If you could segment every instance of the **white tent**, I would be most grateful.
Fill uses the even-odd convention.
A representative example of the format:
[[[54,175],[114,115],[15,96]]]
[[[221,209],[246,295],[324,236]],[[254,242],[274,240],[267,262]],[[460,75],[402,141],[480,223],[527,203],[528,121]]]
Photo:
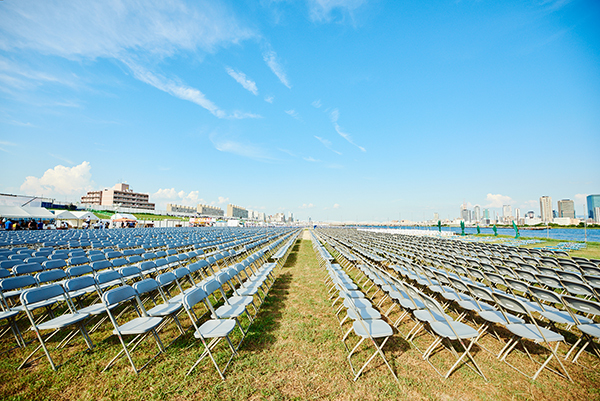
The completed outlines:
[[[0,217],[4,218],[19,219],[31,218],[32,216],[28,213],[21,207],[17,206],[10,206],[0,205]]]
[[[23,207],[23,210],[30,214],[32,218],[39,219],[53,219],[56,217],[55,216],[52,212],[45,208],[41,207],[33,207],[25,206],[27,207]]]
[[[74,212],[70,212],[79,220],[85,220],[88,218],[93,221],[98,220],[100,220],[96,215],[90,212],[82,211],[72,211]]]
[[[64,210],[65,211],[54,211],[55,215],[55,219],[60,220],[77,220],[77,216],[75,216],[72,212]]]
[[[131,214],[125,213],[115,213],[115,214],[111,216],[111,220],[114,221],[137,221],[137,218]]]
[[[56,217],[51,212],[44,208],[40,207],[30,207],[10,206],[0,205],[0,217],[4,218],[21,219],[53,219]]]

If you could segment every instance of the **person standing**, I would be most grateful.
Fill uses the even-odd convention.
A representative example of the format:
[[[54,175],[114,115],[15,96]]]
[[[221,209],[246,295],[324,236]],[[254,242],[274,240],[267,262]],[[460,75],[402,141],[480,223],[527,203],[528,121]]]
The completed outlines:
[[[5,225],[5,229],[6,231],[10,231],[12,227],[12,221],[11,223],[10,219],[6,219]]]

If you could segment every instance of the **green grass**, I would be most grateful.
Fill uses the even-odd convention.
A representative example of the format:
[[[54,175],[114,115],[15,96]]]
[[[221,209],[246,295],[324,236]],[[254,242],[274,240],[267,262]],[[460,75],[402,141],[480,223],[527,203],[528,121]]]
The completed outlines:
[[[188,218],[172,216],[162,215],[157,215],[145,213],[132,213],[138,220],[153,220],[157,221],[164,220],[182,220],[180,221],[188,220]],[[91,210],[98,218],[103,219],[109,219],[117,212],[105,211],[101,211]]]
[[[0,385],[0,400],[60,400],[64,399],[101,400],[143,399],[148,400],[255,400],[259,399],[278,400],[332,399],[355,400],[451,400],[458,399],[487,400],[517,400],[540,399],[591,400],[600,397],[600,372],[567,364],[574,379],[574,385],[546,371],[533,383],[481,349],[474,350],[474,356],[490,380],[486,382],[465,367],[461,367],[448,380],[442,380],[420,356],[419,352],[396,333],[383,350],[399,378],[397,383],[379,358],[374,359],[361,377],[354,383],[341,339],[342,334],[323,281],[325,272],[319,267],[310,240],[297,241],[240,349],[226,373],[227,381],[221,381],[209,359],[204,359],[190,376],[184,376],[202,351],[201,345],[189,330],[136,377],[124,358],[105,373],[100,372],[108,362],[120,349],[118,340],[110,335],[111,325],[106,323],[92,336],[96,349],[87,353],[79,335],[65,350],[51,350],[52,355],[64,363],[56,373],[52,371],[45,357],[20,371],[15,370],[22,358],[36,346],[35,340],[24,349],[5,351],[14,341],[9,334],[0,340]],[[138,366],[142,364],[157,350],[154,343],[148,339],[135,354]],[[165,344],[177,335],[175,325],[171,324],[160,334]],[[451,359],[441,354],[435,357],[435,363],[447,366]],[[485,338],[483,343],[491,348],[499,347],[497,340]],[[420,344],[427,344],[431,339],[423,335]],[[380,310],[385,311],[390,304],[386,300]],[[190,326],[189,320],[182,317],[183,326]],[[26,337],[33,341],[33,333],[27,332]],[[409,328],[409,324],[399,327],[403,332]],[[219,358],[227,356],[220,347]],[[379,293],[375,298],[375,304],[381,299]],[[590,362],[589,358],[582,356],[583,362]],[[354,344],[356,340],[352,338],[347,344]]]

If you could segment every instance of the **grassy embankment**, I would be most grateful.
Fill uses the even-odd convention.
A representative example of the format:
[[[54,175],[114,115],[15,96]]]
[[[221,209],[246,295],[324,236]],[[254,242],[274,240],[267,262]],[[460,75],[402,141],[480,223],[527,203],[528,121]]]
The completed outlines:
[[[124,358],[106,372],[100,373],[105,365],[121,349],[118,340],[110,334],[112,327],[107,321],[91,335],[96,347],[92,352],[75,352],[84,350],[83,341],[79,337],[65,350],[50,352],[65,364],[54,373],[44,357],[23,370],[15,370],[21,359],[37,345],[35,341],[23,349],[0,353],[0,400],[128,399],[225,400],[291,399],[384,400],[529,400],[588,400],[600,398],[600,372],[566,364],[575,384],[546,371],[533,383],[482,349],[476,347],[471,351],[490,381],[485,381],[463,365],[448,380],[442,380],[427,363],[420,358],[420,353],[396,332],[383,350],[399,378],[397,383],[379,357],[375,358],[361,377],[354,383],[341,340],[343,334],[335,317],[327,289],[323,282],[324,272],[318,265],[310,241],[304,239],[295,246],[226,375],[226,381],[221,381],[207,357],[189,377],[184,375],[200,354],[202,347],[189,330],[136,377]],[[148,340],[137,352],[135,359],[140,366],[157,348]],[[177,334],[171,322],[160,335],[167,345]],[[487,335],[481,343],[494,350],[499,349],[501,343]],[[521,355],[516,355],[516,363],[530,372],[535,367]],[[0,350],[5,350],[12,340],[8,335],[0,340]],[[437,355],[433,362],[449,367],[450,360]],[[426,335],[417,340],[422,347],[432,340]],[[409,324],[399,326],[404,334],[411,328]],[[379,309],[385,311],[390,306],[387,300]],[[183,326],[190,326],[189,320],[182,317]],[[382,298],[380,293],[374,298],[374,305]],[[590,363],[588,356],[584,355],[581,362]],[[26,338],[33,341],[34,337],[29,331]],[[564,355],[566,348],[563,344],[559,352]]]
[[[188,218],[179,217],[173,216],[162,215],[158,215],[143,213],[132,213],[138,220],[152,220],[156,221],[163,220],[188,220]],[[115,212],[105,211],[92,211],[98,218],[103,219],[110,219]]]

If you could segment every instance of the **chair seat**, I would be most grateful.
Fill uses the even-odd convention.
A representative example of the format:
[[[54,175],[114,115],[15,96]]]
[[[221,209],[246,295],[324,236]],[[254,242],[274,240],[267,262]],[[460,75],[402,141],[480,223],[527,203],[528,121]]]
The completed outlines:
[[[83,308],[79,310],[79,312],[84,313],[88,313],[91,315],[99,315],[105,313],[106,313],[106,306],[102,303],[96,303]],[[118,305],[112,305],[108,308],[112,309],[116,307]]]
[[[568,312],[557,310],[556,309],[550,311],[546,310],[541,312],[540,314],[547,319],[553,322],[565,324],[570,325],[577,324]],[[592,320],[584,316],[578,316],[579,322],[585,324],[590,324],[594,322]]]
[[[343,304],[346,308],[359,308],[372,307],[372,306],[371,302],[366,299],[362,298],[352,298],[351,301],[348,297],[348,299],[344,299]]]
[[[435,321],[430,323],[430,326],[434,332],[440,336],[448,339],[455,340],[459,338],[462,339],[474,338],[479,335],[478,331],[467,325],[463,323],[457,322]]]
[[[219,337],[223,337],[229,334],[235,327],[235,320],[229,319],[211,319],[204,323],[194,334],[195,338],[201,338],[201,336],[207,338]]]
[[[354,331],[358,336],[363,337],[368,337],[370,336],[374,338],[385,337],[391,336],[393,334],[393,330],[391,326],[384,321],[379,319],[375,319],[373,320],[358,320],[354,321],[353,326]]]
[[[245,307],[250,305],[253,301],[253,297],[251,296],[233,296],[229,298],[228,299],[228,303],[231,305],[242,305]]]
[[[493,311],[494,309],[491,305],[481,302],[476,302],[473,300],[466,300],[462,301],[458,301],[459,306],[464,309],[471,311],[481,311],[482,309],[485,311]]]
[[[21,312],[18,310],[10,310],[6,311],[0,311],[0,320],[7,319],[9,319],[19,314]]]
[[[153,329],[159,325],[162,321],[162,317],[139,317],[120,326],[119,327],[119,332],[123,335],[131,335],[142,334],[147,332]],[[117,329],[113,330],[113,334],[118,335]]]
[[[365,296],[361,291],[355,290],[350,290],[339,293],[341,294],[339,295],[344,298],[354,298],[352,299],[361,298],[365,298]]]
[[[30,304],[26,305],[30,311],[33,310],[43,307],[49,306],[54,304],[58,301],[55,297],[50,299]],[[11,309],[18,311],[25,311],[25,307],[22,305],[18,305]],[[64,298],[61,299],[64,300]]]
[[[489,322],[500,324],[506,324],[506,318],[508,319],[510,324],[523,324],[524,320],[506,312],[506,317],[499,311],[495,310],[489,310],[487,311],[481,311],[477,314],[485,320]]]
[[[347,310],[348,315],[352,320],[356,320],[359,318],[356,312],[357,310],[360,315],[360,318],[368,320],[371,319],[380,319],[381,317],[380,313],[375,309],[370,307],[366,308],[359,308],[355,309],[351,308]]]
[[[221,319],[226,319],[235,317],[239,316],[244,313],[246,309],[244,305],[223,305],[217,308],[215,312],[217,316]]]
[[[512,333],[520,337],[528,339],[534,341],[539,342],[544,341],[543,335],[547,341],[564,341],[564,337],[560,334],[554,332],[550,330],[543,328],[539,328],[533,324],[507,324],[506,327]]]
[[[425,322],[441,321],[445,321],[444,316],[435,311],[425,310],[427,309],[420,309],[422,310],[417,310],[413,312],[414,316],[419,320]],[[450,320],[453,320],[451,316],[447,315],[446,314],[446,318]]]
[[[175,313],[183,308],[183,303],[165,303],[156,306],[147,311],[148,315],[153,316],[162,316],[162,317],[171,315],[171,314]]]
[[[84,320],[90,316],[86,313],[74,313],[72,314],[65,314],[58,317],[42,323],[37,325],[38,329],[41,330],[58,329],[70,326]]]
[[[584,325],[579,325],[577,326],[579,330],[593,337],[600,338],[600,324],[582,324]]]

